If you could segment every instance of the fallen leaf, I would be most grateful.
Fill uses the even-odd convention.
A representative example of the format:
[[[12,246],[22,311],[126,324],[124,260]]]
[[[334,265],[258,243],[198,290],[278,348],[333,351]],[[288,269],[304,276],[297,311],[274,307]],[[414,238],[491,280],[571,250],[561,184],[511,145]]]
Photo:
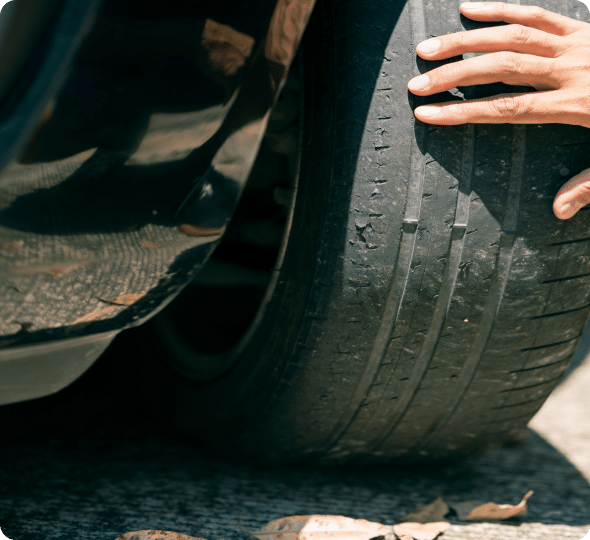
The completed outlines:
[[[123,294],[113,299],[99,298],[102,302],[118,305],[123,305],[128,306],[133,304],[146,296],[146,293],[126,293],[128,294]]]
[[[476,521],[499,520],[504,520],[516,517],[523,516],[527,513],[527,501],[534,491],[529,491],[518,505],[501,505],[491,502],[483,503],[479,501],[469,501],[461,503],[451,503],[451,508],[456,512],[459,519],[465,521]]]
[[[477,500],[472,500],[474,501],[454,502],[449,503],[452,510],[456,513],[459,520],[461,521],[465,521],[467,517],[471,512],[472,510],[485,504],[485,501]]]
[[[446,521],[441,521],[439,522],[424,523],[410,522],[406,522],[393,525],[393,533],[402,540],[433,540],[450,527],[450,523]]]
[[[444,516],[450,512],[450,508],[440,495],[438,495],[437,499],[431,503],[417,508],[399,520],[399,522],[425,523],[442,522],[446,521]]]
[[[91,322],[109,314],[117,309],[117,306],[113,305],[93,311],[73,321],[71,325],[75,325],[80,323],[84,323]]]
[[[155,530],[143,530],[141,531],[129,532],[120,536],[115,540],[202,540],[204,539],[197,538],[174,532]]]
[[[310,515],[308,516],[294,516],[282,518],[272,521],[259,530],[252,534],[260,540],[316,540],[333,538],[355,540],[369,540],[379,537],[385,538],[391,535],[392,527],[360,519],[357,520],[341,516],[319,515]]]

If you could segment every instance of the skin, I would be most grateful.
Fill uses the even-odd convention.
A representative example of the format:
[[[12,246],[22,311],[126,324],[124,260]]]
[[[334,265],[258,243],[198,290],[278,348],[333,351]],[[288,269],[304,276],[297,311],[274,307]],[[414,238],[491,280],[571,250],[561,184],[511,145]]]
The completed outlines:
[[[415,117],[428,124],[451,125],[470,123],[496,123],[529,124],[556,123],[578,125],[590,128],[590,24],[572,19],[532,6],[522,6],[497,2],[462,3],[460,10],[464,16],[476,21],[509,23],[504,26],[455,33],[427,40],[417,46],[417,55],[426,60],[440,60],[469,53],[489,53],[441,66],[409,81],[408,88],[414,95],[425,96],[446,91],[455,87],[502,82],[509,85],[528,86],[537,91],[504,94],[484,99],[422,106],[415,109]],[[564,183],[555,198],[553,209],[558,219],[569,219],[581,208],[590,202],[590,168]]]

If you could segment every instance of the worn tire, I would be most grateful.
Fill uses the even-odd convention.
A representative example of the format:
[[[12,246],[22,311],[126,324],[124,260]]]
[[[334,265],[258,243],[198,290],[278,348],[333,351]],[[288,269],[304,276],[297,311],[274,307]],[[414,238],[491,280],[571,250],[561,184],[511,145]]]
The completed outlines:
[[[519,433],[559,381],[584,329],[590,304],[590,212],[584,211],[565,223],[554,218],[551,202],[560,185],[590,164],[588,130],[564,125],[472,125],[441,128],[414,122],[411,108],[418,103],[406,90],[406,82],[417,73],[414,46],[427,37],[460,30],[469,21],[460,19],[456,0],[319,2],[303,44],[305,109],[300,178],[289,241],[272,298],[232,368],[212,381],[192,380],[173,370],[165,352],[151,355],[152,399],[168,423],[208,445],[239,457],[262,461],[379,461],[456,458],[504,444]],[[570,16],[586,16],[581,2],[569,9],[559,0],[533,2]],[[498,93],[497,87],[462,90],[469,96]],[[460,91],[443,98],[460,99]]]

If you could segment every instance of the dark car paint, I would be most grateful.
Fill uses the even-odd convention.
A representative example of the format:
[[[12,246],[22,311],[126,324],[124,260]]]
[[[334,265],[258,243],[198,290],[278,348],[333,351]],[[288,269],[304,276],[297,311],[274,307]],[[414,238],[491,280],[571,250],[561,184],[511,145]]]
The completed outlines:
[[[158,3],[108,0],[101,7],[78,0],[64,4],[60,16],[53,21],[44,38],[48,52],[24,73],[1,105],[0,153],[11,158],[0,173],[0,404],[42,396],[59,390],[85,371],[119,331],[144,321],[166,305],[204,264],[224,233],[256,157],[274,101],[282,86],[311,12],[314,0],[275,0]]]

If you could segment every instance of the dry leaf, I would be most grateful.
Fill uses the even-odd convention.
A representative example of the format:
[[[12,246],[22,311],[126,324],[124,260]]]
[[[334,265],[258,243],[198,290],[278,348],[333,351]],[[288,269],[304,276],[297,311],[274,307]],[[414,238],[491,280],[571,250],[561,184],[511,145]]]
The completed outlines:
[[[101,319],[113,312],[117,311],[119,306],[128,306],[132,305],[141,299],[149,296],[145,293],[130,293],[126,294],[123,294],[113,299],[99,298],[100,301],[107,303],[112,305],[95,310],[73,321],[72,325],[83,323],[86,323]]]
[[[487,520],[502,520],[509,519],[514,517],[523,516],[527,513],[527,500],[533,493],[532,489],[526,494],[518,505],[500,505],[490,502],[473,509],[465,519],[466,521]]]
[[[316,540],[333,538],[355,540],[370,540],[377,537],[385,537],[391,533],[393,527],[362,520],[357,520],[341,516],[316,515],[308,516],[292,516],[274,520],[252,534],[260,540]]]
[[[141,531],[129,532],[120,536],[115,540],[204,540],[174,532],[155,530],[143,530]]]
[[[459,520],[461,521],[465,521],[467,517],[473,509],[486,504],[485,501],[477,500],[478,501],[467,501],[454,503],[454,502],[449,503],[452,510],[456,513]]]
[[[450,508],[440,495],[438,495],[437,499],[431,503],[417,508],[413,511],[400,519],[399,522],[427,523],[440,522],[446,521],[444,516],[449,513]]]
[[[100,319],[109,314],[117,310],[117,306],[107,306],[109,307],[102,308],[91,312],[73,321],[71,324],[74,325],[82,323],[86,323],[94,321]]]
[[[445,521],[426,523],[406,522],[394,525],[393,528],[394,533],[402,540],[410,539],[417,540],[433,540],[447,529],[450,525],[450,523]]]
[[[528,499],[533,493],[533,491],[529,491],[518,505],[501,505],[491,502],[483,503],[479,501],[471,501],[460,503],[452,503],[451,507],[457,514],[460,520],[467,521],[475,521],[504,520],[525,515],[528,509],[526,503]]]
[[[133,304],[139,300],[147,296],[146,293],[126,293],[128,294],[123,294],[113,299],[99,298],[102,302],[118,305],[123,305],[128,306]]]

